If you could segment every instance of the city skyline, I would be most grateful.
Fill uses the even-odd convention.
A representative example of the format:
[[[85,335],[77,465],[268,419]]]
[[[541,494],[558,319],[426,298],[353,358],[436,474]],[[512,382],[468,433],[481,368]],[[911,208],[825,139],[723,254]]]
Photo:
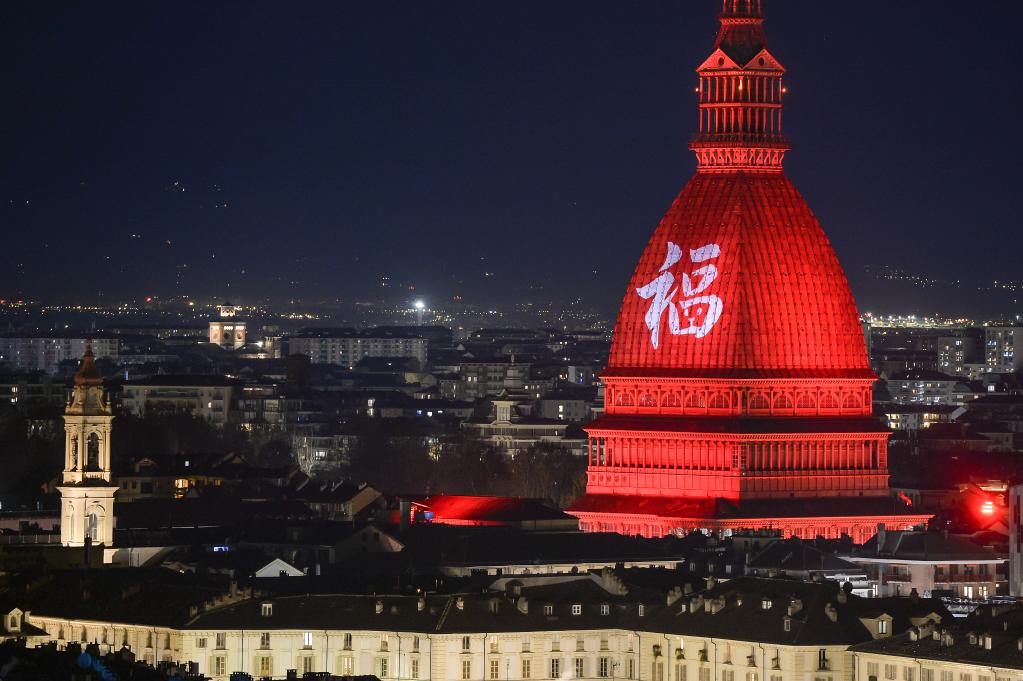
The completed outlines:
[[[582,299],[597,309],[617,309],[630,261],[694,164],[685,144],[695,128],[693,73],[718,8],[711,1],[688,7],[524,3],[486,10],[459,2],[427,7],[306,5],[280,22],[272,5],[185,6],[172,14],[155,7],[113,6],[101,11],[14,4],[3,9],[14,106],[5,140],[9,161],[0,175],[8,237],[0,280],[0,296],[62,301],[122,300],[179,295],[279,300],[421,296],[440,302],[458,295],[476,304]],[[1013,162],[1019,142],[1011,135],[997,145],[978,143],[976,131],[997,127],[1012,114],[997,69],[973,69],[969,59],[944,59],[919,68],[938,36],[956,35],[958,54],[984,53],[988,64],[1008,61],[1013,7],[1002,8],[1003,21],[992,23],[985,12],[884,6],[885,21],[859,6],[791,1],[770,6],[766,19],[787,75],[786,128],[793,144],[786,166],[823,223],[849,275],[860,311],[1011,315],[1019,311],[1014,257]],[[84,265],[97,264],[73,288],[55,274]]]

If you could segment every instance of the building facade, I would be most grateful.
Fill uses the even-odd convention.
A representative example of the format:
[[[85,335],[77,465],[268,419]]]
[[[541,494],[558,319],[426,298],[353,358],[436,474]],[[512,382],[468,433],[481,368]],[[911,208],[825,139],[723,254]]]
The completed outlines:
[[[849,646],[888,636],[928,622],[941,622],[948,614],[940,604],[924,599],[860,599],[832,584],[742,578],[689,595],[680,588],[658,598],[637,593],[601,575],[544,577],[539,585],[524,587],[518,579],[496,580],[488,593],[414,596],[307,595],[265,598],[247,592],[210,599],[177,622],[138,624],[106,618],[89,619],[48,614],[36,607],[12,610],[17,626],[31,625],[37,633],[29,642],[55,641],[60,648],[72,642],[97,643],[101,654],[128,646],[144,661],[197,662],[200,672],[219,681],[238,671],[261,677],[283,678],[290,668],[301,674],[317,672],[417,681],[531,681],[541,679],[676,681],[844,681],[850,678],[854,662]]]
[[[209,342],[229,350],[237,350],[243,347],[246,341],[247,326],[246,322],[237,318],[239,307],[226,303],[218,307],[219,318],[209,322]]]

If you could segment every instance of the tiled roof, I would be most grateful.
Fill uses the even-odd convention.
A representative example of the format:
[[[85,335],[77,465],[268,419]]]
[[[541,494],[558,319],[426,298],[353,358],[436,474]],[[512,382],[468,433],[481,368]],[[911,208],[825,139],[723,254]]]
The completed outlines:
[[[952,618],[938,599],[888,598],[861,598],[851,594],[840,594],[841,587],[832,581],[813,582],[741,577],[719,584],[697,595],[684,597],[655,616],[646,626],[652,631],[787,645],[846,645],[871,640],[872,634],[860,619],[885,614],[892,617],[892,631],[899,631],[911,627],[911,618],[924,618],[933,613],[943,621]],[[828,615],[828,603],[836,610],[834,622]],[[799,607],[789,615],[792,601],[799,601]],[[784,630],[787,615],[790,620],[789,631]],[[720,609],[707,604],[715,600]]]
[[[817,219],[790,180],[780,173],[696,173],[673,203],[650,240],[628,285],[616,327],[608,368],[619,375],[646,368],[661,371],[725,371],[744,370],[805,372],[809,376],[870,375],[862,328],[850,289],[838,260]],[[636,291],[659,277],[669,251],[669,242],[681,251],[681,259],[667,270],[674,274],[673,285],[678,286],[677,300],[683,300],[680,277],[710,263],[717,269],[716,279],[696,295],[718,295],[722,304],[721,316],[704,336],[670,334],[667,308],[663,311],[658,345],[655,349],[646,317],[654,300],[642,298]],[[719,246],[720,255],[694,263],[689,253],[708,245]],[[703,285],[703,275],[697,275],[694,289]]]

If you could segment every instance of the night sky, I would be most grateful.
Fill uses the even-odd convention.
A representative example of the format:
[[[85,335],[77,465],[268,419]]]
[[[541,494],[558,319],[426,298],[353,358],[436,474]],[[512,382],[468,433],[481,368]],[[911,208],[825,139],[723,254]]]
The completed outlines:
[[[711,51],[720,3],[713,0],[642,1],[628,0],[463,1],[51,3],[28,0],[0,4],[3,96],[0,177],[5,244],[0,252],[0,296],[79,302],[159,295],[223,296],[238,299],[401,297],[410,283],[429,301],[460,294],[473,303],[576,299],[609,311],[618,306],[629,275],[656,223],[696,166],[686,144],[696,122],[693,70]],[[794,145],[784,164],[831,237],[864,311],[1020,312],[1006,293],[977,290],[994,280],[1022,280],[1020,216],[1023,109],[1019,74],[1021,3],[768,0],[766,8],[770,48],[788,69],[785,127]],[[884,266],[940,282],[927,288],[875,278]]]

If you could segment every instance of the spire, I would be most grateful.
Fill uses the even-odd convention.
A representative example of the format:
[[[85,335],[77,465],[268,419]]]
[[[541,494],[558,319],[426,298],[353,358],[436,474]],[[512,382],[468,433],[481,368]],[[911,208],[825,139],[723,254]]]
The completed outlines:
[[[728,172],[740,170],[766,172],[780,172],[785,151],[790,147],[782,132],[782,95],[786,92],[781,80],[786,70],[768,51],[764,30],[761,0],[724,0],[714,52],[698,69],[699,130],[689,146],[697,154],[698,170],[702,172]]]
[[[87,341],[85,350],[80,367],[74,378],[74,384],[77,386],[83,386],[102,385],[102,376],[98,368],[95,363],[91,345],[91,341]]]

